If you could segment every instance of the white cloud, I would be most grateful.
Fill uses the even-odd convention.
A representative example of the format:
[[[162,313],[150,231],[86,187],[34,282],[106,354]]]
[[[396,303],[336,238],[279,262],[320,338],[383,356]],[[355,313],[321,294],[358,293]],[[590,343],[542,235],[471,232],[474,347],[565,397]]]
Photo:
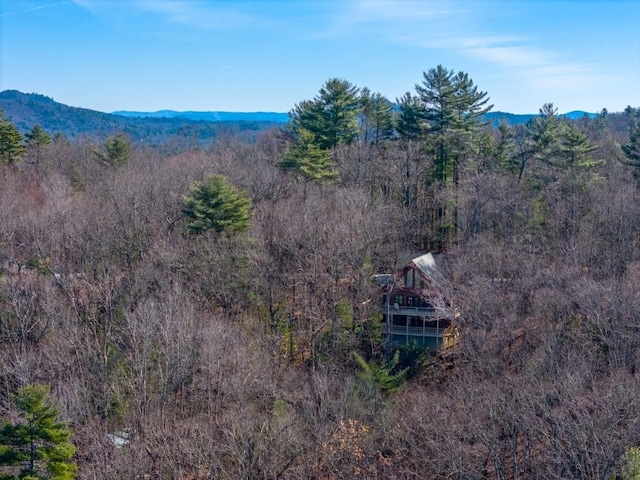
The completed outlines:
[[[413,0],[360,0],[354,4],[348,15],[352,21],[361,23],[365,22],[396,21],[394,22],[412,23],[425,20],[429,18],[440,17],[453,14],[458,11],[450,8],[445,8],[446,4],[439,2],[429,2]]]
[[[516,42],[510,40],[497,38],[475,37],[469,37],[461,40],[457,48],[468,55],[473,56],[500,66],[509,67],[527,67],[547,65],[551,62],[554,55],[522,44],[522,41]]]
[[[362,35],[392,39],[408,29],[424,29],[425,24],[435,24],[436,20],[441,21],[444,17],[453,15],[456,11],[449,8],[443,8],[444,3],[433,1],[428,2],[416,0],[357,0],[352,2],[345,2],[336,10],[321,36],[326,37],[336,37]]]
[[[173,0],[137,0],[134,5],[140,10],[164,15],[172,22],[196,28],[213,29],[223,29],[251,24],[256,21],[255,17],[241,12],[237,9],[231,8],[213,7],[205,2],[199,1]]]
[[[462,52],[470,56],[487,62],[501,69],[505,74],[518,79],[522,84],[534,89],[559,91],[563,89],[570,91],[585,91],[607,82],[607,76],[590,65],[574,63],[566,59],[559,53],[535,48],[525,39],[507,39],[479,37],[463,39],[459,46]]]
[[[244,13],[234,3],[214,2],[209,2],[201,0],[131,0],[127,1],[105,0],[72,0],[75,4],[95,13],[109,16],[114,14],[120,16],[144,14],[157,14],[172,23],[181,24],[193,28],[219,30],[240,27],[257,23],[257,17]]]
[[[350,30],[360,34],[364,31],[378,40],[438,52],[448,52],[452,55],[463,56],[486,65],[485,72],[490,72],[515,85],[524,91],[528,90],[547,95],[551,90],[554,95],[592,91],[605,84],[609,78],[591,65],[574,62],[561,52],[562,45],[552,50],[542,47],[539,40],[525,35],[503,35],[504,25],[492,18],[490,9],[482,12],[477,8],[488,8],[487,4],[482,5],[467,1],[430,2],[411,0],[394,1],[390,0],[361,0],[354,3],[337,24],[347,35]],[[515,6],[512,13],[517,17],[518,10]]]
[[[65,4],[69,2],[58,2],[44,5],[40,5],[19,10],[14,11],[10,11],[5,13],[0,14],[0,17],[5,17],[13,15],[29,13],[32,12],[59,6],[60,6]]]

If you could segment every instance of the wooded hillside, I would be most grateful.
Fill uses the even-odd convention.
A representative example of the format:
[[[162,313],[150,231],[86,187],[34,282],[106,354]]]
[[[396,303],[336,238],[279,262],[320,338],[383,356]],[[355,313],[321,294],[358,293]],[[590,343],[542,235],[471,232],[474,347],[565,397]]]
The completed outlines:
[[[525,125],[492,127],[481,120],[491,103],[466,74],[439,67],[427,71],[415,91],[398,100],[398,112],[385,97],[340,79],[327,80],[316,96],[293,107],[287,127],[267,130],[253,143],[228,134],[206,145],[174,140],[154,148],[114,135],[106,141],[70,140],[52,130],[18,138],[5,118],[0,124],[0,416],[10,423],[17,419],[13,397],[23,385],[46,384],[70,429],[80,479],[305,479],[310,478],[585,479],[638,478],[640,436],[640,202],[639,109],[572,120],[561,118],[551,103]],[[460,333],[458,345],[438,356],[405,347],[394,360],[381,335],[381,294],[371,275],[394,272],[407,253],[437,252]],[[128,439],[115,445],[114,432]]]
[[[183,117],[149,117],[143,118],[111,114],[83,108],[72,107],[59,103],[48,97],[37,94],[27,94],[13,90],[0,91],[0,108],[4,111],[5,117],[13,123],[22,134],[27,133],[36,123],[49,132],[62,134],[69,138],[84,137],[103,140],[110,135],[120,132],[129,136],[132,141],[142,141],[156,145],[180,138],[183,142],[189,139],[194,145],[210,141],[218,136],[232,134],[249,141],[254,141],[258,133],[276,125],[275,121],[262,119],[258,120],[237,120],[213,122]]]

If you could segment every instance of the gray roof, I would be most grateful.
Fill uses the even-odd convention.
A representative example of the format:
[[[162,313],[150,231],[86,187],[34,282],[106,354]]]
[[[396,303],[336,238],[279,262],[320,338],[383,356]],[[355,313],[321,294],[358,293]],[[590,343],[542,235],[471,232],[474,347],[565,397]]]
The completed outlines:
[[[441,284],[444,282],[444,278],[438,269],[434,257],[430,252],[421,256],[412,259],[409,265],[413,264],[416,268],[427,281],[433,282]]]

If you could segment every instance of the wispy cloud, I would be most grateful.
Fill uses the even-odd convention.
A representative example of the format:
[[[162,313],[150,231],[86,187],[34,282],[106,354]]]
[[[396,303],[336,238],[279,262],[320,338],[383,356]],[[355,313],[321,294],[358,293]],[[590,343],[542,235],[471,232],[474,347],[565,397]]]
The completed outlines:
[[[135,2],[136,8],[142,11],[164,15],[169,21],[196,28],[215,29],[219,29],[234,28],[251,24],[255,22],[256,18],[249,14],[244,13],[238,8],[225,7],[220,4],[214,7],[209,3],[201,1],[157,0],[139,0]]]
[[[66,1],[61,2],[53,3],[50,4],[36,6],[19,10],[6,12],[0,14],[0,17],[5,17],[13,15],[24,14],[46,9],[60,6],[69,3]]]
[[[506,67],[522,67],[541,66],[553,61],[554,55],[548,52],[541,51],[526,45],[526,40],[520,38],[498,37],[468,37],[460,39],[454,47],[469,55],[494,64]]]
[[[455,10],[448,8],[444,3],[433,1],[428,2],[415,0],[358,0],[342,3],[338,9],[334,11],[332,18],[321,34],[324,38],[359,35],[376,36],[391,39],[399,35],[408,28],[412,30],[454,14]]]
[[[230,2],[209,2],[202,0],[130,0],[126,1],[106,0],[72,0],[79,6],[98,14],[110,15],[115,14],[119,16],[146,14],[155,14],[169,22],[199,29],[222,30],[241,27],[256,24],[257,18],[253,15],[245,12],[237,6],[242,4]]]
[[[572,62],[559,52],[536,48],[531,41],[524,38],[505,38],[470,37],[460,40],[456,47],[464,54],[489,63],[512,76],[517,77],[524,83],[535,89],[551,89],[556,90],[565,88],[578,89],[585,89],[606,81],[606,76],[591,65]]]
[[[499,75],[511,78],[521,85],[534,89],[589,88],[606,81],[605,75],[599,72],[591,64],[582,64],[571,60],[558,49],[549,49],[542,46],[539,40],[526,35],[506,35],[502,34],[504,24],[491,17],[491,10],[486,3],[480,4],[466,0],[452,1],[385,0],[360,0],[353,2],[346,12],[342,12],[335,22],[331,31],[334,35],[365,34],[374,37],[376,41],[382,41],[440,52],[445,51],[487,64]],[[519,13],[516,5],[511,12],[515,16],[509,20],[515,23]]]
[[[457,9],[452,9],[449,4],[438,2],[428,2],[413,0],[361,0],[354,3],[349,13],[349,17],[356,22],[369,22],[390,21],[406,23],[413,23],[427,19],[449,15],[457,13]]]

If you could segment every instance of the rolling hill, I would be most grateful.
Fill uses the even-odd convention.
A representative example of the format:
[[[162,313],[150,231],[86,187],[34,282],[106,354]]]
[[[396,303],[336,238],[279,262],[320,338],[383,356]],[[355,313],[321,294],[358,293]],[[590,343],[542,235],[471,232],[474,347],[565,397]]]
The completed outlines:
[[[154,112],[118,111],[112,112],[112,114],[128,117],[137,118],[177,118],[198,121],[221,122],[235,122],[242,121],[284,123],[288,121],[288,113],[270,112],[235,112],[213,111],[185,111],[161,110]]]
[[[157,143],[164,141],[173,136],[192,137],[202,141],[207,141],[225,133],[236,133],[250,137],[279,123],[267,114],[253,116],[244,114],[234,118],[222,116],[217,122],[203,118],[190,118],[186,115],[163,116],[159,115],[146,117],[108,113],[82,108],[68,106],[43,95],[34,93],[28,94],[13,90],[0,91],[0,106],[6,118],[10,121],[24,134],[38,123],[43,129],[51,134],[61,133],[70,138],[81,136],[104,138],[116,132],[122,132],[128,135],[134,140],[143,139],[148,142]]]

